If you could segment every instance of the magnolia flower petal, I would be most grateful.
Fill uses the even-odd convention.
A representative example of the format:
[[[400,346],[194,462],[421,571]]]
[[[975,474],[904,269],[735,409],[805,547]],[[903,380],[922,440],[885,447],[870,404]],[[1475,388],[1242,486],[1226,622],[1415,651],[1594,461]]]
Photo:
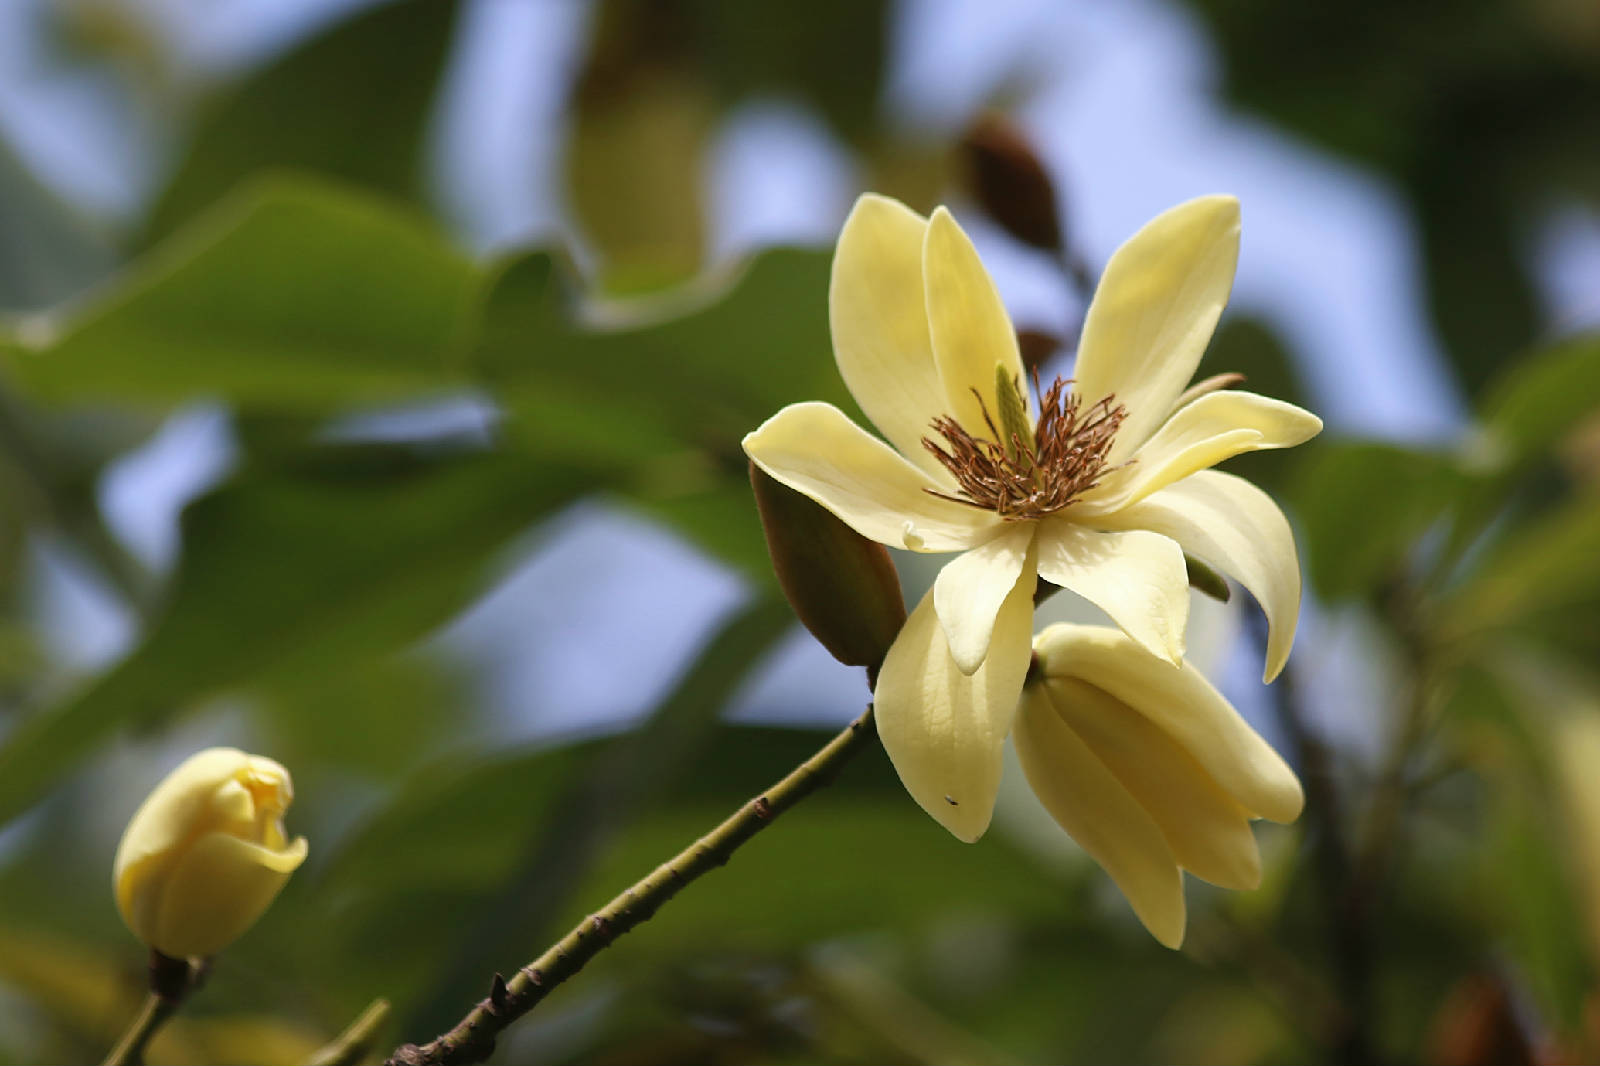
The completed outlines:
[[[980,667],[987,655],[998,612],[1003,602],[1017,584],[1027,560],[1034,533],[1034,523],[1020,523],[1012,526],[984,544],[970,549],[944,566],[935,581],[933,591],[935,608],[948,643],[951,655],[962,674],[971,675]]]
[[[1057,712],[1103,764],[1108,768],[1157,824],[1179,865],[1205,880],[1229,889],[1252,889],[1260,885],[1261,857],[1245,811],[1185,750],[1147,718],[1091,684],[1074,678],[1049,678],[1045,683]]]
[[[1187,569],[1180,546],[1168,537],[1144,530],[1099,531],[1062,519],[1044,521],[1038,535],[1038,570],[1042,577],[1091,601],[1148,651],[1174,665],[1182,661],[1189,604]]]
[[[1291,447],[1307,441],[1323,428],[1320,418],[1294,405],[1253,393],[1230,390],[1203,395],[1174,414],[1135,454],[1133,461],[1107,474],[1083,499],[1078,507],[1084,514],[1108,514],[1137,501],[1174,482],[1243,452]]]
[[[121,885],[132,868],[167,852],[191,836],[197,823],[211,824],[217,816],[215,809],[219,793],[250,765],[252,756],[236,748],[218,747],[196,752],[168,774],[146,798],[135,812],[120,842],[114,862],[114,880]]]
[[[1186,913],[1179,864],[1157,823],[1058,712],[1047,685],[1030,684],[1022,694],[1013,736],[1019,761],[1033,791],[1058,824],[1106,870],[1150,933],[1166,947],[1178,949],[1184,936]]]
[[[952,658],[930,591],[913,611],[882,664],[874,696],[876,721],[883,745],[909,794],[939,823],[964,842],[976,841],[989,826],[1000,782],[1003,744],[1010,727],[1031,655],[1030,640],[1033,586],[1031,558],[998,611],[988,655],[982,666],[969,676],[962,673]]]
[[[998,425],[1001,413],[995,396],[997,363],[1021,389],[1025,384],[1016,334],[996,288],[970,240],[945,208],[939,207],[930,217],[923,250],[923,271],[932,348],[943,386],[947,411],[973,436],[991,437],[983,411]]]
[[[922,272],[923,248],[928,221],[895,200],[869,193],[859,197],[843,227],[833,261],[829,292],[830,325],[836,361],[843,379],[865,414],[902,455],[943,483],[949,475],[921,443],[935,417],[949,411],[930,342]]]
[[[1263,681],[1271,682],[1285,665],[1295,636],[1301,599],[1301,577],[1293,534],[1283,514],[1268,495],[1243,478],[1218,471],[1201,471],[1158,491],[1131,506],[1096,521],[1111,528],[1152,530],[1172,538],[1189,554],[1240,581],[1262,607],[1269,624]]]
[[[1171,737],[1228,793],[1253,815],[1285,823],[1295,820],[1303,806],[1303,792],[1294,772],[1199,672],[1187,663],[1177,669],[1154,669],[1143,649],[1125,635],[1107,627],[1060,624],[1046,628],[1035,640],[1035,650],[1046,677],[1072,677],[1084,680],[1142,714]]]
[[[1238,202],[1230,196],[1206,196],[1178,205],[1149,222],[1113,254],[1099,282],[1084,323],[1075,370],[1075,388],[1086,408],[1111,395],[1128,413],[1108,458],[1113,463],[1124,461],[1156,430],[1192,377],[1230,293],[1237,261],[1240,219]]]
[[[173,958],[213,955],[232,942],[260,917],[307,855],[307,842],[300,837],[284,851],[274,851],[223,833],[208,833],[189,846],[167,876],[151,945]]]
[[[932,495],[945,488],[828,403],[808,402],[787,406],[742,440],[749,457],[773,478],[819,502],[862,535],[892,547],[929,552],[958,551],[985,540],[1000,522],[994,514]]]

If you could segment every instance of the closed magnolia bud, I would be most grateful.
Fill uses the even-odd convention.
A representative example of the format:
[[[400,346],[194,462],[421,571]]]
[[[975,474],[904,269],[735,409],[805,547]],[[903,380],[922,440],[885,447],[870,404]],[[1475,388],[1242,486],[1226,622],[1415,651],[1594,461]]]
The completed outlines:
[[[904,602],[892,562],[885,547],[862,536],[812,499],[785,486],[751,463],[750,477],[773,565],[782,589],[801,622],[838,662],[866,667],[873,676],[906,619]]]
[[[114,892],[121,915],[134,934],[159,953],[175,958],[213,955],[243,934],[260,917],[308,853],[304,837],[287,842],[282,818],[294,795],[288,771],[276,761],[230,748],[211,748],[191,756],[164,779],[134,813],[119,845],[114,866]]]
[[[961,145],[967,163],[973,195],[984,211],[1019,241],[1047,251],[1060,251],[1065,243],[1054,191],[1044,166],[1020,129],[1013,122],[997,114],[986,113],[968,130]]]

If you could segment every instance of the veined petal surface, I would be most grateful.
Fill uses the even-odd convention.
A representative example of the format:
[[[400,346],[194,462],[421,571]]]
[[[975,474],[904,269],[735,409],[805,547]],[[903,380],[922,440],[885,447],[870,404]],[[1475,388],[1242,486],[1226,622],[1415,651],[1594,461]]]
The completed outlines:
[[[944,566],[935,580],[933,591],[935,608],[957,666],[963,674],[970,675],[980,667],[987,655],[998,611],[1022,574],[1033,540],[1035,523],[1026,522],[1014,524],[986,543],[970,549]]]
[[[922,273],[923,248],[928,221],[894,199],[868,193],[858,199],[843,227],[833,260],[829,291],[829,315],[835,358],[844,382],[865,414],[901,454],[942,483],[949,479],[945,470],[921,444],[934,418],[949,411],[933,355]]]
[[[1031,558],[997,613],[989,652],[982,666],[969,676],[961,672],[952,657],[930,590],[912,613],[882,664],[874,696],[876,718],[881,740],[904,786],[921,807],[956,837],[968,843],[980,838],[990,823],[1000,781],[1004,738],[1009,733],[1030,659],[1033,590]]]
[[[1263,681],[1271,682],[1285,666],[1295,636],[1301,599],[1301,575],[1292,531],[1282,512],[1267,494],[1243,478],[1218,471],[1200,471],[1158,491],[1135,504],[1096,521],[1111,528],[1152,530],[1172,538],[1189,554],[1238,580],[1261,605],[1269,624]]]
[[[1172,665],[1182,661],[1189,604],[1187,569],[1178,543],[1163,535],[1145,530],[1101,531],[1058,518],[1042,522],[1037,539],[1038,567],[1040,576],[1093,602],[1145,650]]]
[[[1047,627],[1034,641],[1046,677],[1074,677],[1085,680],[1140,713],[1171,736],[1211,777],[1252,815],[1286,823],[1298,817],[1305,798],[1293,771],[1196,669],[1186,663],[1180,669],[1154,669],[1144,651],[1127,636],[1107,627],[1060,624]]]
[[[944,207],[939,207],[929,219],[923,250],[923,271],[932,348],[944,390],[946,409],[970,435],[992,439],[977,397],[981,396],[991,418],[999,425],[999,406],[995,395],[997,363],[1027,393],[1015,331],[992,280],[968,237]]]
[[[1307,441],[1323,428],[1320,418],[1294,405],[1253,393],[1228,390],[1203,395],[1178,411],[1137,451],[1130,462],[1106,475],[1077,505],[1084,514],[1107,514],[1129,505],[1174,482],[1243,452],[1291,447]]]
[[[1165,946],[1176,949],[1182,942],[1186,920],[1181,871],[1167,840],[1153,818],[1064,719],[1054,705],[1048,685],[1032,684],[1023,692],[1013,737],[1018,758],[1032,790],[1057,823],[1108,872],[1147,929]]]
[[[1231,291],[1238,255],[1240,216],[1237,199],[1229,196],[1206,196],[1178,205],[1150,221],[1112,255],[1099,282],[1084,322],[1075,372],[1075,389],[1086,409],[1110,394],[1128,413],[1108,458],[1113,463],[1125,461],[1156,430],[1192,377]]]
[[[862,535],[892,547],[929,552],[958,551],[984,540],[1001,521],[994,514],[937,497],[929,490],[946,491],[945,487],[827,403],[807,402],[787,406],[742,440],[745,452],[771,477],[822,504]]]
[[[1261,881],[1260,853],[1249,823],[1249,815],[1171,736],[1154,725],[1149,719],[1089,683],[1073,678],[1050,678],[1044,682],[1058,713],[1155,821],[1180,865],[1197,876],[1226,889],[1254,889]]]

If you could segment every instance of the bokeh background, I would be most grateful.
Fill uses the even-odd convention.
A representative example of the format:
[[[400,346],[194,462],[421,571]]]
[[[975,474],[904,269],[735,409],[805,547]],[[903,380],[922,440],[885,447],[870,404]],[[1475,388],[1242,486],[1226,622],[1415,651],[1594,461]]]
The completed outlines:
[[[982,843],[962,847],[918,811],[877,749],[562,989],[502,1041],[501,1062],[1580,1062],[1600,1049],[1600,9],[1587,0],[1276,4],[1261,2],[557,2],[553,0],[7,0],[0,21],[0,1061],[96,1061],[131,1016],[142,992],[144,955],[117,919],[108,884],[116,838],[141,795],[189,750],[225,742],[278,757],[296,776],[291,828],[311,838],[311,860],[152,1049],[155,1061],[299,1062],[380,994],[395,1003],[383,1046],[431,1036],[557,935],[802,758],[865,703],[867,686],[797,628],[769,572],[737,440],[785,402],[845,397],[829,355],[825,294],[830,245],[854,196],[866,188],[958,212],[1050,373],[1066,372],[1089,280],[1142,221],[1193,194],[1235,192],[1246,220],[1236,295],[1201,372],[1244,371],[1253,389],[1312,407],[1329,427],[1311,446],[1229,464],[1272,490],[1295,522],[1309,583],[1299,642],[1284,680],[1263,689],[1255,605],[1196,599],[1192,654],[1303,775],[1311,805],[1296,826],[1259,828],[1269,874],[1260,892],[1224,894],[1190,881],[1191,934],[1181,954],[1155,945],[1108,882],[1017,790]],[[1008,231],[974,179],[1003,120],[1048,173],[1066,247],[1043,251]],[[927,560],[899,559],[908,597],[932,580]]]

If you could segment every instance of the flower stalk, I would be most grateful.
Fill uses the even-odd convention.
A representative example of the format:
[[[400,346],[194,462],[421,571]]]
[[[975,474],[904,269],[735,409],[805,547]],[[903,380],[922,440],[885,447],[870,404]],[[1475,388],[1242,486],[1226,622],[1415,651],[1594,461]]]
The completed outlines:
[[[877,735],[871,706],[819,750],[767,790],[746,803],[716,827],[579,924],[560,941],[508,979],[495,973],[489,993],[456,1026],[425,1045],[407,1044],[395,1049],[385,1066],[458,1066],[485,1061],[494,1050],[497,1035],[541,1002],[556,987],[579,972],[596,954],[648,918],[689,883],[731,859],[732,853],[783,813],[832,779],[839,767]]]
[[[152,948],[149,966],[150,989],[138,1015],[104,1060],[105,1066],[138,1066],[143,1063],[144,1050],[156,1033],[179,1009],[194,985],[194,970],[187,960],[175,959]]]

